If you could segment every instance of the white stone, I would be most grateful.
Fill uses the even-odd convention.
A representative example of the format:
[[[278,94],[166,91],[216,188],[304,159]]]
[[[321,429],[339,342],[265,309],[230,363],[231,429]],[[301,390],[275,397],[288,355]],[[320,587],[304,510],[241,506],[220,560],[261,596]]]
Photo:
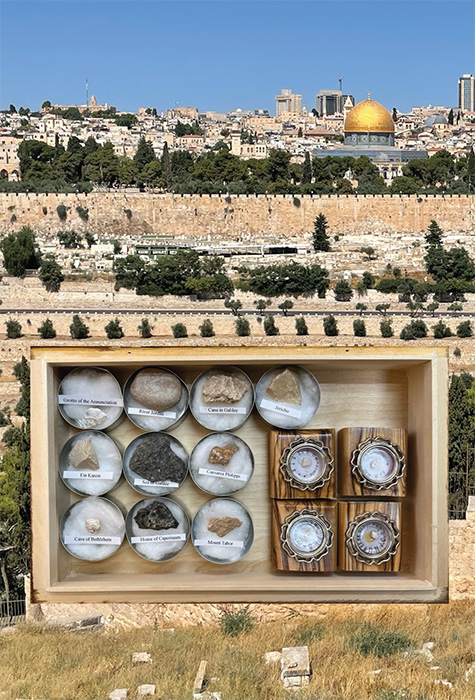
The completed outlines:
[[[156,690],[156,686],[153,684],[143,684],[137,687],[137,697],[151,696],[155,695]]]
[[[302,646],[298,647],[285,647],[282,649],[281,666],[281,679],[292,677],[309,676],[311,672],[308,650],[308,646]]]
[[[151,663],[152,659],[150,653],[146,652],[135,652],[133,653],[132,654],[132,665],[135,665],[145,663]]]
[[[109,695],[109,700],[127,700],[128,696],[128,689],[126,688],[120,688],[112,691]]]
[[[475,663],[472,663],[465,673],[465,680],[468,682],[473,674],[475,673]]]
[[[381,674],[382,670],[383,669],[377,669],[369,672],[369,675],[373,675],[376,676]]]
[[[435,645],[436,644],[432,641],[428,642],[427,642],[422,645],[422,650],[426,650],[426,649],[430,650],[434,649]]]
[[[300,688],[309,684],[310,679],[309,676],[291,676],[289,677],[284,677],[283,682],[284,688],[291,689]]]
[[[453,684],[449,681],[446,679],[438,679],[433,682],[437,685],[442,685],[447,687],[452,690],[453,690]]]
[[[278,662],[280,662],[280,661],[282,657],[282,653],[278,651],[272,651],[264,654],[264,660],[266,664]]]

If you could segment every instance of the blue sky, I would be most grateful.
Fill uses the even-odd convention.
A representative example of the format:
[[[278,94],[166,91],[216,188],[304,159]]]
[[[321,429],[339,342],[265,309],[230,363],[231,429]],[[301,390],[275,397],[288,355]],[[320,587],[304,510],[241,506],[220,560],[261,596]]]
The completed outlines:
[[[0,42],[1,46],[0,107],[4,109],[11,103],[38,109],[44,99],[66,104],[85,103],[85,78],[89,78],[89,92],[101,101],[135,112],[139,106],[155,106],[160,112],[175,105],[196,106],[201,110],[225,111],[239,107],[244,109],[267,108],[274,114],[274,96],[285,86],[301,94],[308,109],[315,107],[315,94],[320,89],[338,88],[338,76],[343,75],[343,88],[361,101],[370,89],[372,97],[388,107],[407,111],[414,105],[440,104],[457,105],[457,79],[463,72],[475,73],[475,4],[470,0],[397,0],[374,0],[364,1],[316,0],[190,1],[135,0],[0,0]]]

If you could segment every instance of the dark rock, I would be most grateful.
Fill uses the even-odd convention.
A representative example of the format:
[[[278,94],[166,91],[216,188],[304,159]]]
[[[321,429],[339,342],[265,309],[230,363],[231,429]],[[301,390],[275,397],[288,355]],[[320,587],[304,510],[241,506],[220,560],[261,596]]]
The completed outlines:
[[[167,506],[158,500],[152,502],[147,506],[138,510],[134,518],[139,528],[143,529],[164,530],[175,528],[177,528],[179,524]]]
[[[163,434],[156,433],[148,435],[141,440],[131,457],[129,465],[131,470],[143,478],[152,482],[163,481],[171,481],[179,483],[186,477],[187,466],[184,460],[177,456],[170,446],[171,442],[169,437]]]

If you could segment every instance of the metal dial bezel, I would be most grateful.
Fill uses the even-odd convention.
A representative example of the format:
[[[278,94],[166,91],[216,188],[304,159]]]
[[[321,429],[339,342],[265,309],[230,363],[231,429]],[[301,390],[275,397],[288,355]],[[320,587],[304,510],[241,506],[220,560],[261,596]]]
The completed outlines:
[[[394,521],[386,515],[377,511],[368,513],[368,511],[360,515],[350,522],[345,533],[346,541],[346,546],[350,554],[356,558],[359,562],[369,565],[379,565],[391,559],[396,553],[400,545],[400,533],[399,529]],[[367,520],[376,520],[384,524],[389,530],[393,540],[386,549],[386,550],[376,557],[371,557],[362,553],[356,544],[356,533],[359,526]]]
[[[283,451],[280,458],[280,465],[279,469],[285,481],[295,488],[301,491],[314,491],[324,486],[324,484],[330,480],[334,469],[334,458],[329,448],[320,440],[310,437],[301,437],[290,443]],[[317,481],[308,483],[302,482],[295,478],[290,469],[290,460],[293,454],[307,445],[321,454],[326,465],[323,474]]]
[[[283,549],[287,555],[295,559],[301,563],[307,563],[316,562],[323,558],[329,551],[333,545],[334,541],[334,533],[332,525],[325,515],[317,511],[306,508],[301,510],[297,510],[286,518],[281,528],[281,533],[280,537]],[[302,553],[295,551],[292,547],[289,536],[291,528],[299,521],[310,519],[316,520],[324,532],[324,540],[320,548],[310,553],[306,556]]]
[[[397,485],[397,483],[404,475],[406,465],[405,456],[398,444],[387,438],[378,436],[368,438],[358,444],[357,448],[353,451],[350,463],[352,467],[352,473],[357,481],[365,487],[377,491],[385,490]],[[378,445],[382,447],[392,454],[397,463],[397,467],[394,472],[390,475],[386,481],[379,483],[374,482],[368,479],[364,474],[361,467],[361,461],[363,454],[373,447]]]

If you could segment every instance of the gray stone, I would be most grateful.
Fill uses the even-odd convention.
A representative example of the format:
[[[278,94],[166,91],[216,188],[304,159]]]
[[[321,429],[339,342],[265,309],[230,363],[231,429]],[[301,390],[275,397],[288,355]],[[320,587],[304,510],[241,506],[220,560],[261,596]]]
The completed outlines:
[[[177,456],[170,446],[171,441],[169,436],[159,433],[152,433],[147,435],[139,442],[130,459],[129,466],[131,470],[143,478],[152,482],[161,481],[171,481],[179,483],[185,478],[187,470],[187,466],[184,460]]]
[[[178,527],[178,522],[169,509],[169,508],[159,501],[154,501],[147,506],[138,510],[134,518],[139,528],[144,529],[162,530],[163,529],[173,529]]]
[[[284,688],[299,688],[308,685],[310,680],[309,676],[291,676],[283,678],[283,682]]]
[[[151,663],[152,659],[150,653],[146,652],[134,652],[131,657],[132,661],[132,665],[136,665],[146,663]]]
[[[282,655],[282,653],[278,651],[272,651],[264,654],[264,660],[266,664],[280,662]]]
[[[304,676],[309,676],[311,672],[308,650],[308,646],[303,646],[299,647],[290,647],[282,649],[281,668],[281,675],[282,679],[291,677]]]
[[[137,687],[137,696],[138,698],[146,696],[151,696],[155,695],[156,691],[156,686],[153,684],[143,684]]]
[[[172,374],[158,369],[144,369],[137,374],[130,388],[130,394],[138,403],[145,407],[155,411],[162,412],[174,406],[180,401],[182,393],[182,386],[180,380]]]
[[[47,626],[69,630],[96,630],[102,628],[104,621],[103,616],[99,615],[95,615],[91,616],[68,616],[50,619]]]
[[[101,410],[97,408],[91,407],[84,414],[82,418],[78,423],[84,428],[94,428],[100,425],[106,421],[107,415]]]
[[[109,695],[109,700],[127,700],[128,696],[128,689],[124,688],[120,688],[112,691]]]
[[[230,404],[237,403],[249,389],[249,384],[241,379],[232,375],[220,374],[215,374],[205,381],[202,390],[202,399],[204,403],[225,403]]]

